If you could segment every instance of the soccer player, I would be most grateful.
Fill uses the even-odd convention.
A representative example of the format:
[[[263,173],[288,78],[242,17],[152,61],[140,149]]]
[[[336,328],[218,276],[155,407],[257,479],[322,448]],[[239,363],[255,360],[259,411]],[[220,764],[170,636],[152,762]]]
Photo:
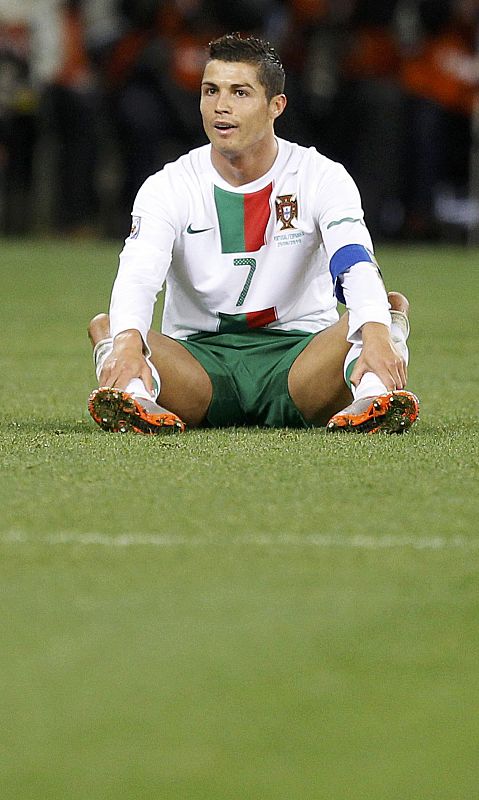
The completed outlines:
[[[191,151],[147,179],[139,191],[133,207],[131,232],[125,243],[111,297],[110,314],[98,314],[89,324],[99,386],[89,397],[89,410],[94,420],[105,430],[156,433],[183,431],[185,427],[247,425],[274,427],[326,426],[328,430],[400,432],[410,427],[418,415],[418,398],[405,389],[407,368],[408,302],[401,293],[387,293],[376,263],[357,188],[345,169],[317,152],[275,137],[274,122],[285,110],[284,71],[276,52],[263,40],[234,33],[212,41],[202,81],[200,107],[204,129],[210,143]],[[154,303],[163,283],[167,284],[161,333],[151,330]],[[346,304],[347,312],[339,319],[336,298]]]

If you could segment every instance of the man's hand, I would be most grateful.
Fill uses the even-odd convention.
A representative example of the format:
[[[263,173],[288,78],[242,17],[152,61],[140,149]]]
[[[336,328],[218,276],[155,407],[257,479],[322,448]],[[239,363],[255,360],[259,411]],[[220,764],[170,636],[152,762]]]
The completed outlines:
[[[143,354],[143,343],[140,333],[135,330],[127,330],[117,335],[114,340],[112,352],[105,361],[99,380],[99,385],[105,387],[113,387],[124,390],[133,378],[140,378],[151,395],[154,391],[152,373]]]
[[[404,361],[397,351],[390,337],[388,328],[384,325],[379,323],[369,322],[362,326],[363,349],[351,375],[351,381],[353,385],[357,386],[365,372],[374,372],[389,391],[405,388],[407,380],[407,368]]]

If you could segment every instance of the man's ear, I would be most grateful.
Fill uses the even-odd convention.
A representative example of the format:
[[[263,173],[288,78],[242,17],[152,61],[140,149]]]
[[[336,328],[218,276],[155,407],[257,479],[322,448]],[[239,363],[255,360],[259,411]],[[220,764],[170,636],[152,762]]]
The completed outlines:
[[[284,94],[280,94],[273,97],[270,102],[270,112],[273,120],[279,117],[283,112],[287,104],[287,99]]]

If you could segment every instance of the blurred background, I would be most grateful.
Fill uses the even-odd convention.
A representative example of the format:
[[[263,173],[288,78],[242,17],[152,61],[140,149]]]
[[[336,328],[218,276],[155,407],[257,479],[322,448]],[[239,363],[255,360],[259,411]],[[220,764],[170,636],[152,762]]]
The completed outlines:
[[[230,0],[0,0],[0,235],[16,237],[30,235],[112,238],[127,236],[132,201],[143,179],[183,152],[205,142],[198,108],[199,84],[206,57],[205,45],[214,37],[235,30],[264,36],[278,49],[286,69],[289,106],[277,125],[277,134],[316,148],[347,166],[360,188],[369,228],[376,240],[479,243],[479,0]]]

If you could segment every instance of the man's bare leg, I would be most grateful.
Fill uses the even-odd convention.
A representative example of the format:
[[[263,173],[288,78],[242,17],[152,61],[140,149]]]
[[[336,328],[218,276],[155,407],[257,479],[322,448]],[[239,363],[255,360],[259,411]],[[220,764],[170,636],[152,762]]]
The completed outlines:
[[[347,313],[340,320],[340,321],[317,335],[303,351],[293,364],[289,376],[289,389],[293,400],[306,420],[318,425],[326,425],[333,415],[352,402],[352,394],[344,381],[343,372],[344,362],[351,346],[347,341]],[[399,311],[407,317],[409,304],[405,296],[396,292],[389,292],[388,297],[392,311]]]
[[[346,313],[338,322],[316,335],[295,360],[289,372],[288,387],[292,399],[306,421],[319,425],[325,425],[336,411],[351,402],[352,395],[344,380],[343,367],[346,356],[351,346],[347,340],[348,322]]]
[[[208,375],[199,362],[180,344],[173,339],[155,331],[149,331],[148,344],[151,351],[150,359],[161,377],[161,387],[157,402],[162,406],[177,415],[190,427],[198,426],[203,421],[212,398],[212,386]],[[93,346],[110,336],[109,319],[107,314],[102,313],[93,318],[88,328],[89,337]]]

